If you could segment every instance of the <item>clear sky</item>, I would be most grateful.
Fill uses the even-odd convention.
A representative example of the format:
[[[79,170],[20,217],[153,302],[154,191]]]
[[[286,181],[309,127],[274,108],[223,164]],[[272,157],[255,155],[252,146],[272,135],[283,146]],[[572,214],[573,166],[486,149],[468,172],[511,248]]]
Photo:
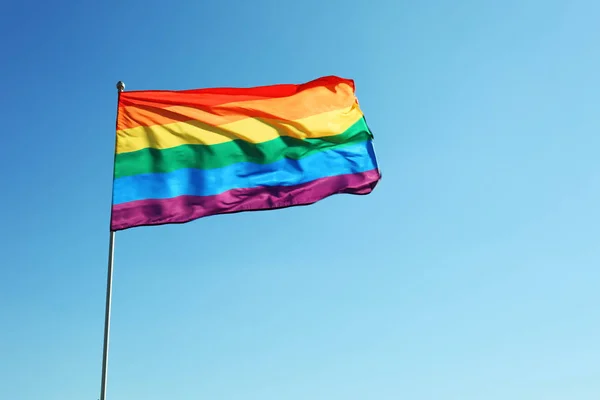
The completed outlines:
[[[600,398],[600,180],[598,111],[600,104],[600,2],[592,0],[427,1],[280,0],[226,1],[7,1],[0,12],[0,107],[3,122],[0,154],[2,227],[0,285],[0,398],[8,400],[96,400],[99,395],[117,80],[123,80],[131,90],[297,83],[332,74],[355,79],[359,99],[373,132],[383,180],[371,196],[336,196],[310,207],[205,218],[188,224],[134,229],[117,234],[108,399],[380,400],[596,400]]]

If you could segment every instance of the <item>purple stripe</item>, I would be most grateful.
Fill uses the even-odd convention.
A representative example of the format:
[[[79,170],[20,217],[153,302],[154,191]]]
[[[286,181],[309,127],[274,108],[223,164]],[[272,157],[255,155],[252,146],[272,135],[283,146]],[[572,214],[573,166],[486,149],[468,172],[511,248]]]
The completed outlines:
[[[111,229],[115,231],[140,226],[169,224],[174,223],[185,223],[200,218],[212,215],[238,212],[274,209],[294,206],[309,205],[332,195],[342,193],[361,195],[370,194],[380,179],[380,172],[376,169],[361,173],[329,177],[320,179],[307,183],[293,186],[261,187],[231,190],[214,196],[183,196],[167,199],[133,201],[113,206],[112,214]]]

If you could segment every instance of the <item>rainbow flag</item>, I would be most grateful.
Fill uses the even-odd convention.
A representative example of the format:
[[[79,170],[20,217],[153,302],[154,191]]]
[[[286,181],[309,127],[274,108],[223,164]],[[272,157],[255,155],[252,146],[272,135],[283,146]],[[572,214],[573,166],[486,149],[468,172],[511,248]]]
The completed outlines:
[[[331,76],[298,85],[289,84],[247,88],[226,88],[173,91],[134,91],[119,93],[111,222],[113,232],[138,226],[188,222],[209,215],[246,211],[271,209],[311,204],[337,193],[362,195],[370,193],[379,181],[380,175],[372,145],[372,135],[356,100],[354,81]]]

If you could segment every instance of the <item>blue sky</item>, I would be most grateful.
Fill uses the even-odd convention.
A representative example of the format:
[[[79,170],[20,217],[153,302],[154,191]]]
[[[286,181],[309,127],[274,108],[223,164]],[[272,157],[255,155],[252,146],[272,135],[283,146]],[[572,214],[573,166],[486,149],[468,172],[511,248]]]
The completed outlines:
[[[374,133],[383,179],[373,194],[364,197],[336,196],[310,207],[205,218],[188,224],[134,229],[117,234],[108,399],[381,400],[583,400],[600,398],[600,245],[600,178],[598,120],[600,77],[600,3],[596,1],[336,1],[130,1],[7,2],[0,13],[2,142],[1,152],[3,229],[0,289],[0,397],[4,399],[95,400],[99,395],[106,266],[117,80],[123,80],[131,90],[297,83],[332,74],[355,79],[359,100]]]

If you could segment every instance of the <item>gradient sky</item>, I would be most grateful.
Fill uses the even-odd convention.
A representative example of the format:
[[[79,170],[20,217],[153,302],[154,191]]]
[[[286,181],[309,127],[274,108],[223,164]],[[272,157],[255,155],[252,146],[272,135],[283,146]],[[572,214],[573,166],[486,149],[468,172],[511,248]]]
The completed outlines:
[[[596,400],[600,398],[600,165],[599,161],[600,53],[600,2],[591,0],[419,1],[258,0],[248,1],[7,1],[0,12],[0,108],[3,122],[0,164],[2,223],[0,293],[0,398],[8,400],[96,400],[99,396],[116,96],[115,82],[122,79],[131,90],[297,83],[332,74],[355,79],[360,104],[374,132],[383,179],[372,196],[335,196],[311,207],[205,218],[188,224],[134,229],[117,234],[108,400],[222,399],[267,400]]]

